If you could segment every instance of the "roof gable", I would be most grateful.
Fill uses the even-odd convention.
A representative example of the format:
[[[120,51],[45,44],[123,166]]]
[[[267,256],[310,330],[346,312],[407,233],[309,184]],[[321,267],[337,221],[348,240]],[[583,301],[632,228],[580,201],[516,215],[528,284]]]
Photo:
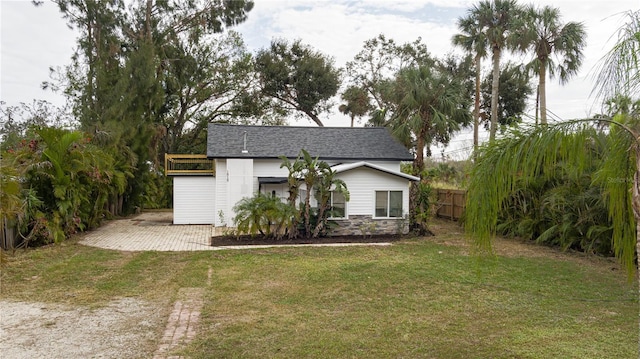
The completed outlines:
[[[331,167],[335,173],[340,173],[349,171],[354,169],[363,167],[372,169],[403,178],[413,181],[419,181],[420,178],[401,172],[395,171],[370,163],[359,161],[361,162],[353,163],[336,165]]]
[[[349,127],[304,127],[282,126],[258,126],[215,124],[208,124],[207,157],[212,158],[278,158],[282,156],[295,159],[299,154],[301,149],[305,149],[314,157],[318,157],[323,160],[384,160],[413,161],[413,156],[404,146],[394,139],[386,128],[376,127],[353,128]]]

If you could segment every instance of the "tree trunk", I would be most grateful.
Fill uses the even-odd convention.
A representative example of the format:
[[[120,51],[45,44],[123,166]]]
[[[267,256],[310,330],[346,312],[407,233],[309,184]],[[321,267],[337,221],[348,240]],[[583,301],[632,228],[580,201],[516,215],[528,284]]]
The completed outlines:
[[[640,297],[640,259],[637,257],[640,257],[640,145],[636,142],[635,156],[636,154],[636,168],[634,176],[632,192],[632,204],[635,218],[636,222],[636,245],[637,273],[638,282],[639,286],[639,290],[638,297]],[[639,341],[639,351],[640,349],[640,339]],[[640,332],[640,325],[639,327],[639,334]],[[640,350],[639,352],[639,359],[640,357]]]
[[[151,16],[153,1],[151,0],[147,0],[146,6],[145,21],[145,32],[146,32],[145,36],[150,42],[152,38],[151,25]]]
[[[480,92],[481,88],[480,84],[481,78],[481,57],[476,55],[475,62],[476,73],[475,76],[475,90],[474,113],[474,123],[473,136],[474,158],[479,144],[479,128],[480,106]]]
[[[492,88],[491,107],[490,140],[491,141],[495,140],[497,130],[498,116],[498,103],[499,95],[500,57],[501,54],[500,49],[493,48],[493,57]]]
[[[546,66],[545,62],[542,62],[539,73],[539,88],[540,110],[540,124],[546,127],[547,123],[547,119],[546,96]]]
[[[320,119],[319,119],[317,115],[311,112],[305,112],[319,127],[324,127],[324,125]]]
[[[421,133],[417,136],[416,151],[416,157],[414,161],[414,175],[420,177],[424,166],[424,152],[425,142],[424,138]]]

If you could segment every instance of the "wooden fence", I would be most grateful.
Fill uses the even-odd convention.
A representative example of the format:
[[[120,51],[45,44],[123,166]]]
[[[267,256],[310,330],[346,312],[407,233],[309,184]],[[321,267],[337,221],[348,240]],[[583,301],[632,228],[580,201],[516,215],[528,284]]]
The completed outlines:
[[[459,220],[463,214],[466,202],[466,190],[436,189],[437,198],[436,209],[436,217],[445,218],[453,220]]]

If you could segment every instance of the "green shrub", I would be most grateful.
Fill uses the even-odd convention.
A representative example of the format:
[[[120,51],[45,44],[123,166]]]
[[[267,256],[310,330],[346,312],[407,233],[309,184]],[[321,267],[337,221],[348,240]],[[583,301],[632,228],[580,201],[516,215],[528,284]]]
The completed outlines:
[[[234,206],[234,211],[236,215],[233,219],[238,235],[247,234],[254,236],[258,234],[268,237],[273,237],[279,239],[283,237],[292,223],[292,219],[295,213],[295,209],[291,206],[281,201],[279,198],[257,192],[252,198],[244,198]]]

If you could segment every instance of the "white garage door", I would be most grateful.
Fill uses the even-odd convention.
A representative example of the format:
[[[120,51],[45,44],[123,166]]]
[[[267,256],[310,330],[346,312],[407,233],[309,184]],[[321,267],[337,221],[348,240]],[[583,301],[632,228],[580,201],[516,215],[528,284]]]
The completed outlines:
[[[173,197],[174,201],[173,220],[173,224],[213,224],[215,219],[215,177],[211,176],[174,176],[174,190]]]

